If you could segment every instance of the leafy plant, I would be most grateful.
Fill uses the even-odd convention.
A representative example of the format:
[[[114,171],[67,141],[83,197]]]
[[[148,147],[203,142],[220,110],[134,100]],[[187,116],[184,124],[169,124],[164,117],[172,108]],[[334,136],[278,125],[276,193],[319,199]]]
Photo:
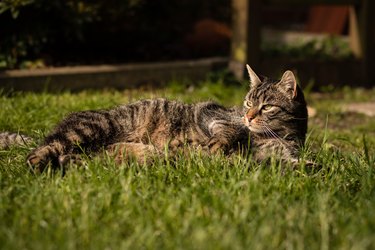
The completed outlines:
[[[19,68],[28,64],[23,61],[44,61],[45,65],[90,64],[147,61],[191,58],[192,53],[183,48],[184,37],[192,28],[195,22],[204,17],[219,20],[230,20],[229,0],[223,0],[212,2],[184,0],[179,1],[155,0],[151,1],[139,0],[111,0],[107,1],[95,0],[91,1],[83,0],[78,1],[72,0],[61,1],[39,0],[6,0],[0,2],[0,29],[1,33],[0,54],[0,65],[4,68]]]
[[[2,0],[4,1],[0,2],[0,14],[1,14],[9,10],[10,11],[12,16],[14,19],[18,17],[21,8],[22,8],[28,5],[33,4],[35,0]]]

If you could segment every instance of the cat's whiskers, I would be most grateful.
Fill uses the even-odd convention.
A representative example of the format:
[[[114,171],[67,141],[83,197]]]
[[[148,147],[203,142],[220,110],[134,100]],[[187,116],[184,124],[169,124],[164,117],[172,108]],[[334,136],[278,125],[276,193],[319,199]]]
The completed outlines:
[[[265,132],[268,135],[284,144],[284,140],[274,131],[266,124],[267,123],[263,121],[261,125],[263,126],[261,127],[265,129],[264,133]]]
[[[272,135],[270,136],[276,139],[281,139],[277,134],[266,125],[263,125],[263,127],[267,133],[267,134]]]

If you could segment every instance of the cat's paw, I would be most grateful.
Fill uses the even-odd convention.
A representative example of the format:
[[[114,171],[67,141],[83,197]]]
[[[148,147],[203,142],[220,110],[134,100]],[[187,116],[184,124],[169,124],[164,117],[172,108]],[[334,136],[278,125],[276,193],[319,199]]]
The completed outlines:
[[[207,148],[209,152],[214,154],[221,151],[225,153],[228,151],[228,143],[220,138],[214,137],[212,138],[211,138],[207,144]]]
[[[83,165],[84,162],[81,156],[77,154],[68,154],[66,155],[60,155],[58,158],[58,162],[60,167],[65,167],[71,165]]]
[[[48,163],[48,158],[41,156],[37,154],[32,153],[27,156],[26,162],[33,172],[38,173],[44,172],[43,171],[44,169]]]
[[[57,156],[55,152],[51,146],[47,145],[48,146],[42,146],[33,150],[26,158],[26,162],[35,173],[39,173],[43,172],[43,171],[49,163],[54,164],[57,158]]]

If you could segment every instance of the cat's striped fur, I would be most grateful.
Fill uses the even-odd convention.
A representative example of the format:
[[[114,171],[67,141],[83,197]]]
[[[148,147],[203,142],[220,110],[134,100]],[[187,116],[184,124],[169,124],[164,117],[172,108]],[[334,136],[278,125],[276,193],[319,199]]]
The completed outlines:
[[[96,152],[104,148],[112,151],[119,148],[123,151],[131,151],[131,155],[135,155],[142,160],[152,154],[158,154],[167,148],[171,154],[185,145],[196,147],[200,146],[210,152],[221,150],[228,153],[238,147],[239,143],[246,145],[240,140],[248,140],[248,129],[243,125],[240,112],[234,109],[228,109],[212,102],[206,102],[193,105],[162,99],[144,100],[107,110],[85,111],[71,114],[66,118],[46,137],[42,146],[34,150],[28,157],[28,162],[33,166],[45,166],[50,160],[55,165],[65,160],[66,155],[77,154],[83,149],[87,152]]]
[[[1,132],[3,133],[0,133],[0,149],[6,149],[14,145],[26,145],[33,140],[32,138],[25,135],[22,135],[18,133],[5,132]]]
[[[256,160],[262,161],[273,155],[277,155],[283,160],[296,163],[298,159],[299,151],[304,142],[307,128],[307,111],[303,93],[297,85],[293,73],[289,71],[285,72],[281,80],[274,82],[268,80],[261,82],[257,75],[247,66],[250,78],[250,90],[245,97],[244,108],[227,108],[212,102],[189,104],[162,99],[144,100],[106,110],[86,111],[72,113],[56,126],[54,130],[44,139],[43,143],[28,155],[27,162],[37,171],[41,171],[50,163],[54,166],[65,162],[81,152],[92,153],[104,149],[115,154],[118,159],[132,155],[141,161],[151,155],[161,154],[167,147],[171,153],[186,146],[197,147],[209,153],[214,153],[221,151],[226,154],[242,150],[251,150]]]

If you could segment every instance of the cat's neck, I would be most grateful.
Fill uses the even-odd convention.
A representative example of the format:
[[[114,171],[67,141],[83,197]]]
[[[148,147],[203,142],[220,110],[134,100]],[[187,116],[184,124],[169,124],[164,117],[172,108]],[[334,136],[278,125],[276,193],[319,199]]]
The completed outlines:
[[[277,131],[274,131],[266,133],[252,133],[253,140],[256,142],[258,141],[271,140],[279,141],[281,143],[287,143],[296,142],[300,143],[303,139],[298,132],[295,132],[293,133],[281,130]]]

